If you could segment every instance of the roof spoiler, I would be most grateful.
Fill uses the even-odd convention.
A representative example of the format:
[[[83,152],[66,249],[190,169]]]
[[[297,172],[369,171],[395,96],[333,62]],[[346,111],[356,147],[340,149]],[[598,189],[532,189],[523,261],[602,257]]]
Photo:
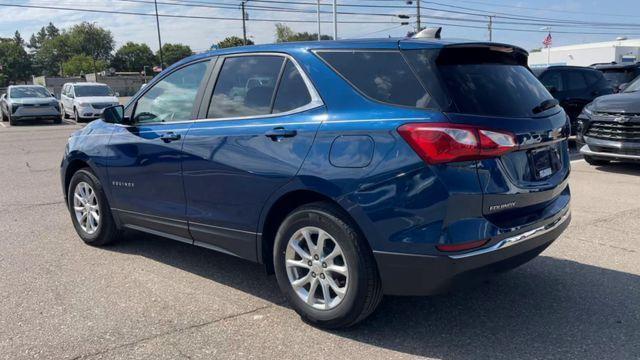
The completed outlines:
[[[442,27],[436,27],[432,28],[426,28],[413,35],[412,38],[417,39],[441,39],[441,35]]]

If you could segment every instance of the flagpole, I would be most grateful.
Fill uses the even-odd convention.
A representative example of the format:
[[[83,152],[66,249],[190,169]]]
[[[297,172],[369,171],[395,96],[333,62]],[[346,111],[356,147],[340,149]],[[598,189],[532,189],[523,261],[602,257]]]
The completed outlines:
[[[540,30],[544,31],[548,31],[548,35],[546,40],[545,38],[545,45],[547,48],[547,66],[550,66],[550,58],[552,42],[551,37],[552,39],[551,32],[551,27],[549,26],[547,26],[540,29]],[[547,40],[548,38],[548,42]]]

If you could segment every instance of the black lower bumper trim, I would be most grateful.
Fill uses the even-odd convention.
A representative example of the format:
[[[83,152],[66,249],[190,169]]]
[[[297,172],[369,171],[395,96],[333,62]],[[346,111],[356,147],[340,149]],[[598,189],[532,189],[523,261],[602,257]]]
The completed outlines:
[[[556,227],[542,234],[510,246],[470,257],[454,258],[447,256],[430,256],[380,252],[374,252],[383,285],[383,292],[387,295],[418,296],[433,295],[449,291],[471,281],[476,281],[494,273],[514,268],[527,262],[534,258],[550,245],[566,228],[570,222],[570,214],[567,213],[565,221],[560,222]]]

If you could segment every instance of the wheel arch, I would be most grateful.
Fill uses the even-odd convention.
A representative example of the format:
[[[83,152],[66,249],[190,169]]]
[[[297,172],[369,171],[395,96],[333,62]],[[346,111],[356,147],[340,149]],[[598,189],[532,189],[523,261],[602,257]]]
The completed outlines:
[[[344,206],[342,202],[327,194],[317,189],[295,188],[273,197],[274,199],[267,208],[266,206],[259,227],[261,231],[258,237],[257,248],[258,262],[264,264],[268,273],[274,273],[273,255],[272,256],[276,233],[281,223],[292,211],[301,206],[316,202],[326,202],[334,205],[341,210],[346,218],[366,240],[366,237],[360,226],[352,214],[347,210],[348,206]]]
[[[87,159],[81,157],[77,157],[69,161],[68,165],[66,166],[64,178],[64,192],[65,202],[69,201],[68,200],[68,190],[71,179],[75,173],[79,170],[85,168],[89,168],[97,176],[96,170],[90,163]]]

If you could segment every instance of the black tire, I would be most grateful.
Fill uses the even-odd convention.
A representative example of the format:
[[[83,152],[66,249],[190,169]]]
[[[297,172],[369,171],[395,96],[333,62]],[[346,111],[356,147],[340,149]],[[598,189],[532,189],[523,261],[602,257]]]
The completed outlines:
[[[378,306],[383,296],[381,284],[374,258],[367,242],[352,223],[348,215],[341,209],[333,204],[326,202],[318,202],[299,207],[286,217],[277,232],[274,247],[274,264],[277,280],[280,288],[290,304],[302,319],[315,326],[332,329],[350,327],[361,321],[371,314]],[[349,270],[349,277],[347,289],[343,299],[333,309],[325,310],[317,309],[307,304],[295,291],[289,280],[285,263],[285,255],[289,240],[297,231],[308,226],[317,227],[330,234],[343,251],[345,262]]]
[[[590,156],[585,155],[584,158],[587,163],[593,166],[600,166],[609,164],[610,162],[609,160],[597,159]]]
[[[98,178],[87,167],[76,172],[71,179],[67,193],[68,202],[67,204],[75,230],[83,241],[88,244],[94,246],[102,246],[110,244],[119,239],[121,235],[117,228],[101,184]],[[97,197],[100,214],[100,219],[96,231],[92,233],[86,232],[81,226],[75,214],[74,207],[74,191],[77,185],[82,182],[87,183],[94,191]]]
[[[9,124],[12,126],[18,125],[17,124],[17,120],[16,120],[10,115],[8,115]]]
[[[69,119],[69,116],[66,111],[63,105],[62,107],[62,113],[63,119]]]
[[[77,109],[74,108],[74,120],[76,123],[80,123],[81,121],[80,115],[79,114],[77,110]]]

